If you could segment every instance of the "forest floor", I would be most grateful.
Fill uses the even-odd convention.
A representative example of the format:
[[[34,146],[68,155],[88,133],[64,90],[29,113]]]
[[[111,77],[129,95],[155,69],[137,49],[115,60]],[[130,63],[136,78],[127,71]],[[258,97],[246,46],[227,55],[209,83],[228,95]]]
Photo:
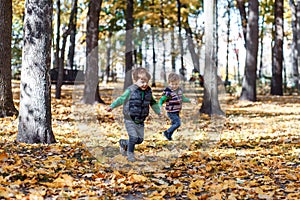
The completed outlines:
[[[211,117],[199,114],[202,98],[201,89],[186,85],[185,90],[186,96],[193,98],[199,102],[197,106],[188,103],[184,104],[181,115],[182,119],[182,126],[174,135],[174,141],[167,141],[160,133],[171,125],[166,117],[159,118],[152,111],[145,125],[145,141],[136,147],[137,162],[130,163],[119,152],[118,139],[127,137],[122,118],[122,107],[118,108],[109,114],[105,110],[106,105],[84,105],[80,103],[83,85],[63,85],[62,100],[54,99],[54,85],[52,89],[52,126],[57,143],[49,145],[41,144],[23,144],[15,142],[17,131],[18,121],[16,117],[8,117],[0,119],[0,199],[140,199],[285,199],[300,199],[300,138],[299,134],[300,126],[300,96],[295,95],[283,96],[258,95],[258,102],[241,102],[233,95],[221,93],[220,102],[222,110],[226,113],[226,117],[215,116]],[[111,103],[121,92],[121,86],[117,84],[109,84],[99,88],[104,102]],[[13,93],[16,106],[19,106],[19,90],[18,83],[14,82]],[[155,96],[159,98],[162,87],[153,88]]]

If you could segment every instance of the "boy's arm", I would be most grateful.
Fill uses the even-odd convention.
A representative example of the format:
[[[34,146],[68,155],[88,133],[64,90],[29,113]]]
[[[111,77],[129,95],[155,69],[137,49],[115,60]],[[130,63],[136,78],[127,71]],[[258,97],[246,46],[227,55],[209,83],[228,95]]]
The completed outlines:
[[[125,100],[130,96],[130,90],[128,89],[126,89],[124,93],[114,101],[112,103],[109,107],[111,107],[113,109],[119,106],[124,104]]]
[[[160,106],[159,105],[153,96],[151,98],[151,104],[150,102],[151,107],[156,114],[160,115],[161,113]]]
[[[182,102],[186,102],[191,103],[191,100],[188,98],[183,95],[185,94],[182,94]]]
[[[162,107],[162,104],[167,100],[167,96],[164,95],[160,98],[159,103],[159,107]]]

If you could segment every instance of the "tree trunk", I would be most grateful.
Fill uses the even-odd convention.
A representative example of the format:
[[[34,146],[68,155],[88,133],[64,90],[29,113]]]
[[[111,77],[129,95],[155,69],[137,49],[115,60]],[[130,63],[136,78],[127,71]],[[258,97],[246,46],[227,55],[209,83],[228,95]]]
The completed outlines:
[[[182,27],[181,26],[181,4],[180,0],[177,0],[177,18],[178,22],[177,20],[178,26],[178,36],[180,52],[180,58],[181,68],[180,73],[184,81],[185,81],[186,77],[185,78],[186,73],[185,75],[185,70],[183,58],[183,53],[184,55],[183,48],[183,44],[181,32]]]
[[[125,71],[125,75],[124,90],[129,86],[132,84],[132,80],[131,71],[133,67],[133,50],[132,37],[134,25],[133,11],[133,7],[134,1],[132,0],[127,0],[126,19],[126,39],[125,44],[126,42],[125,53],[125,66],[126,64]]]
[[[60,20],[61,12],[61,7],[60,0],[55,1],[57,2],[57,9],[56,13],[57,13],[56,30],[56,45],[55,50],[56,48],[55,55],[55,66],[58,70],[59,68],[59,61],[60,45],[60,34],[61,18]]]
[[[17,142],[32,143],[46,143],[48,144],[56,142],[52,131],[51,114],[51,96],[49,72],[51,60],[51,49],[52,27],[52,0],[44,0],[34,1],[26,0],[24,27],[24,38],[23,36],[24,43],[23,47],[22,68],[20,88],[20,109],[18,129]]]
[[[11,70],[11,45],[12,35],[11,37],[12,29],[12,0],[4,0],[0,2],[0,40],[0,96],[0,118],[8,116],[18,115],[18,112],[14,105],[12,92],[11,77],[12,79]]]
[[[210,1],[205,1],[204,8],[205,15],[206,19],[205,20],[205,58],[204,81],[204,92],[203,101],[202,105],[200,109],[200,113],[204,113],[211,116],[216,115],[224,115],[224,112],[221,110],[218,98],[217,75],[217,69],[215,61],[215,54],[216,42],[214,37],[216,33],[215,26],[215,16],[216,4],[215,0]]]
[[[200,62],[199,64],[200,60],[199,57],[195,50],[196,49],[195,45],[193,41],[193,33],[188,21],[187,21],[185,25],[185,30],[187,35],[188,47],[189,51],[190,51],[194,69],[198,69],[196,70],[200,72]]]
[[[100,97],[98,87],[99,80],[98,75],[98,69],[99,71],[98,62],[99,59],[98,54],[98,42],[99,28],[98,30],[99,24],[99,17],[101,8],[102,0],[91,0],[89,4],[87,19],[87,25],[86,48],[86,71],[85,78],[84,93],[83,102],[87,104],[93,104],[96,102],[100,103],[104,103]]]
[[[227,40],[226,57],[226,71],[225,84],[226,86],[229,82],[228,78],[229,70],[229,51],[230,37],[231,21],[231,11],[230,13],[231,7],[231,1],[229,0],[227,0],[228,5],[227,6],[227,21],[228,19],[227,24]]]
[[[292,61],[293,77],[294,89],[296,89],[298,93],[299,91],[299,77],[298,60],[298,55],[299,53],[297,47],[297,21],[300,20],[300,19],[297,19],[297,12],[296,5],[294,0],[290,0],[289,2],[292,14],[292,32],[293,36],[291,48],[292,48]],[[300,6],[299,7],[300,9]]]
[[[296,6],[297,11],[296,9],[297,15],[296,13],[297,17],[296,21],[297,33],[297,37],[296,48],[298,53],[297,56],[297,66],[296,66],[297,68],[300,63],[300,0],[297,0],[297,8]],[[298,80],[297,78],[299,88],[298,89],[300,90],[299,78]]]
[[[76,32],[77,14],[77,4],[78,0],[74,0],[72,5],[72,9],[71,13],[72,17],[70,17],[70,43],[68,55],[68,63],[69,67],[73,70],[74,68],[74,64],[75,46]]]
[[[239,10],[241,19],[242,25],[243,34],[245,42],[245,46],[248,47],[246,46],[247,40],[246,42],[247,32],[247,23],[248,25],[247,18],[246,10],[245,6],[246,0],[237,0],[237,6]]]
[[[156,80],[155,74],[156,68],[156,59],[155,44],[155,31],[153,25],[151,25],[151,30],[152,46],[152,62],[153,66],[152,79],[152,85],[150,86],[154,87],[156,86],[156,82],[155,84]]]
[[[162,69],[163,79],[164,83],[167,83],[166,70],[166,50],[165,33],[165,27],[164,10],[164,3],[165,2],[161,1],[160,6],[160,17],[161,21],[162,35],[163,51],[163,58]]]
[[[249,12],[247,28],[246,45],[247,49],[246,53],[246,57],[245,72],[242,85],[242,90],[240,98],[240,100],[243,100],[256,101],[256,77],[257,64],[258,42],[258,7],[259,5],[258,0],[252,0],[250,1],[249,2]]]
[[[175,39],[175,36],[174,29],[171,34],[171,58],[172,72],[175,72],[176,68],[176,56],[175,41],[174,43]]]
[[[77,0],[74,3],[73,1],[70,17],[68,27],[64,32],[62,38],[63,36],[62,47],[59,53],[61,53],[58,64],[58,76],[56,86],[56,90],[55,97],[56,99],[60,99],[61,97],[61,88],[63,84],[64,78],[65,59],[65,54],[67,39],[68,36],[72,33],[73,29],[74,18],[76,18],[77,8]],[[71,42],[72,44],[72,41]],[[74,58],[74,55],[73,56]]]
[[[271,90],[271,95],[283,95],[283,86],[282,88],[283,80],[282,74],[283,68],[283,35],[284,37],[283,28],[283,0],[275,0],[275,10],[274,8],[275,16],[275,34],[273,51],[272,58],[272,69]]]
[[[263,52],[264,46],[264,35],[265,15],[263,15],[262,18],[261,26],[260,35],[260,59],[259,70],[258,77],[261,78],[262,78],[263,61],[263,56],[264,50]]]

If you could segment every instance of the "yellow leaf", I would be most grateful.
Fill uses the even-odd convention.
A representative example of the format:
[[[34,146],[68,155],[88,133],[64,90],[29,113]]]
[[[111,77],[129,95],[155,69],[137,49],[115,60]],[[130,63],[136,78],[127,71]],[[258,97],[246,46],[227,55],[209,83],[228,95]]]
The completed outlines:
[[[197,181],[192,181],[189,186],[191,188],[202,188],[204,184],[204,180],[195,180]]]
[[[134,183],[145,182],[147,179],[148,178],[142,175],[132,174],[134,175],[132,175],[129,177],[129,181],[130,183]]]

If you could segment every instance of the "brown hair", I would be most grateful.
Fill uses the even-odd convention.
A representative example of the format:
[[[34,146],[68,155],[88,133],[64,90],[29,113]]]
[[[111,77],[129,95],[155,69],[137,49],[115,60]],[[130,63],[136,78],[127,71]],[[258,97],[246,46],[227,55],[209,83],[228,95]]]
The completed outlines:
[[[171,72],[168,76],[168,82],[171,82],[180,81],[180,76],[177,74],[173,72]]]
[[[150,73],[146,70],[148,69],[141,67],[139,67],[135,69],[132,72],[132,77],[133,81],[136,81],[134,82],[138,81],[138,79],[142,77],[146,77],[148,80],[148,82],[151,78],[151,77]]]

